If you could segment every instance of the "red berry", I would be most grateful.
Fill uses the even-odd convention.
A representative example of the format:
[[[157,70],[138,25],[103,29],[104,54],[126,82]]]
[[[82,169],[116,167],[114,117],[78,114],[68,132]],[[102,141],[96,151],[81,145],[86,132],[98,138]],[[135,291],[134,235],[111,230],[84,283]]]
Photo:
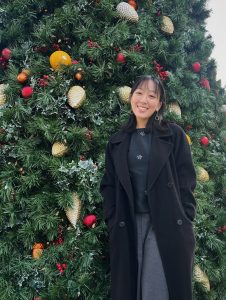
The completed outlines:
[[[88,227],[92,227],[96,222],[97,219],[95,215],[91,214],[92,215],[86,215],[88,216],[84,217],[83,222],[84,225]]]
[[[8,48],[4,48],[2,51],[2,56],[7,60],[9,60],[11,56],[11,50]]]
[[[22,90],[22,97],[26,99],[27,99],[31,97],[33,93],[33,88],[29,86],[25,86]]]
[[[202,145],[207,146],[209,145],[209,139],[205,136],[201,138],[200,141]]]
[[[60,45],[55,43],[52,45],[53,52],[54,51],[60,50]]]
[[[116,57],[116,61],[119,63],[125,63],[126,61],[125,55],[122,53],[118,53]]]
[[[199,62],[195,62],[192,64],[193,70],[195,73],[199,73],[201,68],[201,66]]]

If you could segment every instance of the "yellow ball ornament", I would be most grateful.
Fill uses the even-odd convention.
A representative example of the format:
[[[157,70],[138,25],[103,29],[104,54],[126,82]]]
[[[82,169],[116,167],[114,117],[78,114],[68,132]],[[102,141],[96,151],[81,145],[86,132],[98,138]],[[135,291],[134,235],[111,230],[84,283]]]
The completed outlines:
[[[71,57],[65,52],[60,50],[56,50],[58,51],[53,52],[50,57],[50,64],[53,69],[56,70],[60,69],[60,68],[62,65],[67,66],[71,65],[72,63]]]

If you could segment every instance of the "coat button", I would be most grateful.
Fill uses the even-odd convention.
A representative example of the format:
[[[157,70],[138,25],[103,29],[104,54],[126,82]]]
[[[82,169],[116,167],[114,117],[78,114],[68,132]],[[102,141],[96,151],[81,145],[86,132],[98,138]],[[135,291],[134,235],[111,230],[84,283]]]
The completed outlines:
[[[167,188],[172,188],[173,184],[172,180],[171,182],[170,180],[167,185],[169,187]]]
[[[122,227],[120,228],[125,227],[125,223],[126,222],[122,221],[120,222],[119,223],[119,227]]]
[[[180,219],[178,219],[177,222],[178,225],[182,225],[183,223],[184,222]]]
[[[145,195],[148,195],[148,193],[146,189],[144,192]]]

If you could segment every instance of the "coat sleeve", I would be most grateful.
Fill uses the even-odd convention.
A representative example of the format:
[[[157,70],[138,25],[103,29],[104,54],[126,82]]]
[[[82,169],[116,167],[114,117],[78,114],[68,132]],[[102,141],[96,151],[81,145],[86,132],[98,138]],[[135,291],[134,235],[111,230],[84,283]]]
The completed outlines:
[[[108,221],[113,215],[115,211],[115,171],[113,161],[111,155],[110,148],[110,144],[109,141],[106,148],[105,159],[105,171],[100,184],[100,188],[99,190],[103,198],[103,210],[105,222],[109,222]]]
[[[192,159],[192,157],[189,143],[183,129],[177,126],[175,141],[174,146],[174,154],[179,184],[181,200],[186,214],[191,221],[193,221],[195,217],[196,211],[196,201],[193,194],[194,190],[196,186],[196,174]]]

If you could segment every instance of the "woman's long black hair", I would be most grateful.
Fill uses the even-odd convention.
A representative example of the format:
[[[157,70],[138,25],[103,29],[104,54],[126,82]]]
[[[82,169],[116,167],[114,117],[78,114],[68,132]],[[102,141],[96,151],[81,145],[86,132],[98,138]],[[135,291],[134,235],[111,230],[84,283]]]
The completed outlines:
[[[139,77],[138,77],[137,81],[134,84],[131,90],[130,96],[130,100],[134,92],[137,88],[150,80],[154,81],[155,87],[155,91],[158,96],[159,94],[160,100],[162,103],[161,107],[158,112],[159,119],[157,121],[156,116],[157,112],[154,112],[152,116],[149,119],[146,125],[145,132],[147,133],[152,131],[152,127],[154,127],[160,130],[164,130],[162,117],[163,119],[163,114],[166,104],[166,96],[164,87],[162,82],[160,79],[153,77],[149,75],[144,75]],[[133,112],[132,112],[127,123],[122,126],[122,130],[128,132],[132,132],[136,130],[136,117]]]

